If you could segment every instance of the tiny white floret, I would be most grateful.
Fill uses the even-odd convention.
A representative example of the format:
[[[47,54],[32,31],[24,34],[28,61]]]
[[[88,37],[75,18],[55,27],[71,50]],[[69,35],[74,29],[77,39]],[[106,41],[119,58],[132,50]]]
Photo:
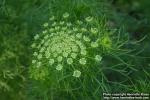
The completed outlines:
[[[79,77],[81,76],[81,72],[79,70],[75,70],[73,73],[73,76],[78,78]]]
[[[61,69],[62,71],[63,66],[60,64],[59,63],[56,67],[56,70],[60,71]]]

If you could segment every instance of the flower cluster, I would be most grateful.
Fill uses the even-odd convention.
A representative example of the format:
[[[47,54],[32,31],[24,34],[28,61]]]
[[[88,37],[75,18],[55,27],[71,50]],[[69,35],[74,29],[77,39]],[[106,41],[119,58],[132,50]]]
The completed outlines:
[[[91,17],[87,17],[84,21],[78,20],[74,22],[70,22],[69,19],[69,13],[64,13],[62,16],[62,20],[57,21],[57,17],[53,16],[49,18],[49,22],[44,23],[43,26],[44,30],[39,34],[36,34],[34,37],[35,42],[30,46],[34,49],[33,55],[32,66],[35,71],[37,69],[42,70],[46,68],[44,67],[48,67],[47,70],[57,70],[55,71],[61,72],[62,70],[71,69],[72,73],[71,71],[73,77],[80,77],[82,74],[82,70],[89,67],[89,63],[92,61],[99,62],[103,59],[98,51],[100,44],[99,42],[100,40],[98,36],[99,34],[99,30],[96,26],[92,25],[91,25],[95,18]],[[46,71],[47,73],[43,74],[43,79],[50,74]],[[32,75],[33,78],[37,77],[37,72],[34,76],[32,72]],[[44,71],[40,71],[38,72],[42,72]]]

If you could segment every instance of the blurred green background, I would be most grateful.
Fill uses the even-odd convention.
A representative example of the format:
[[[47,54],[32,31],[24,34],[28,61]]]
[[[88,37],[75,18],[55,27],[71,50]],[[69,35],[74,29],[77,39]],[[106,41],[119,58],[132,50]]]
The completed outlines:
[[[62,13],[65,7],[64,7],[68,0],[64,2],[61,0],[0,0],[0,100],[27,100],[27,93],[26,89],[28,83],[27,72],[31,62],[31,55],[30,44],[31,46],[33,36],[40,30],[40,25],[46,20],[50,13],[49,11],[58,11],[61,9],[60,13]],[[129,32],[132,40],[139,40],[145,37],[142,41],[137,44],[136,49],[143,51],[139,54],[141,58],[136,60],[139,69],[138,70],[135,75],[135,82],[136,82],[135,86],[138,92],[146,92],[150,91],[150,45],[150,0],[99,0],[83,0],[75,0],[78,5],[75,5],[75,11],[79,13],[88,13],[91,8],[94,13],[100,15],[105,14],[108,20],[109,18],[109,23],[112,27],[117,28],[123,27],[126,32]],[[86,2],[91,5],[82,5],[83,2]],[[118,86],[113,86],[114,89]],[[69,1],[72,3],[74,3],[74,1]],[[92,3],[96,3],[93,6]],[[63,2],[63,4],[60,3]]]

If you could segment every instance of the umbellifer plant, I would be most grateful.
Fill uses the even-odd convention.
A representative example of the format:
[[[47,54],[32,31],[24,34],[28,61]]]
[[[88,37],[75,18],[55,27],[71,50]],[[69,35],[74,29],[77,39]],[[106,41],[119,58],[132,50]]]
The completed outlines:
[[[65,12],[60,19],[55,16],[51,16],[47,22],[42,25],[43,31],[35,35],[33,44],[31,46],[33,50],[32,65],[29,70],[31,80],[32,79],[38,81],[45,85],[46,85],[52,89],[56,91],[66,91],[72,94],[72,97],[76,98],[78,94],[84,99],[89,91],[92,92],[93,97],[96,99],[98,97],[95,95],[100,95],[99,89],[103,90],[107,90],[104,82],[105,78],[102,72],[103,63],[105,59],[103,56],[109,54],[110,54],[123,45],[121,41],[113,36],[114,31],[109,30],[106,25],[104,19],[99,19],[95,17],[89,16],[81,19],[75,20],[71,20],[69,13]],[[69,91],[77,91],[79,92],[73,93]],[[82,95],[79,93],[82,92]],[[105,62],[104,65],[105,67]]]

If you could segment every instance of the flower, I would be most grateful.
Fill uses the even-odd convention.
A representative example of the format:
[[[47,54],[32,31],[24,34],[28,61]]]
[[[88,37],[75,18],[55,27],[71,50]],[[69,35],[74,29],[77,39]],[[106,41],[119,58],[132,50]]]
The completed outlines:
[[[56,67],[56,70],[60,71],[61,69],[62,71],[63,66],[60,64],[59,63]]]
[[[42,54],[40,54],[36,57],[39,59],[43,58],[42,57]]]
[[[41,33],[46,34],[47,32],[47,30],[45,30]]]
[[[102,59],[103,58],[99,55],[96,55],[95,58],[96,61],[101,61]]]
[[[68,28],[69,27],[73,25],[71,23],[67,23]]]
[[[44,43],[44,45],[46,48],[49,44],[49,41],[48,41]]]
[[[77,54],[75,53],[71,53],[71,57],[75,59],[77,56]]]
[[[73,63],[73,59],[72,58],[68,58],[67,61],[67,62],[69,65]]]
[[[96,34],[98,33],[98,29],[96,28],[91,28],[91,33]]]
[[[32,60],[32,64],[35,64],[36,62],[36,60]]]
[[[42,52],[40,53],[44,52],[45,48],[43,47],[42,47],[39,52]]]
[[[61,28],[59,26],[55,26],[55,30],[57,31]]]
[[[41,62],[37,62],[37,66],[35,67],[39,68],[40,67],[42,63]]]
[[[56,26],[57,23],[55,21],[52,25],[52,26]]]
[[[40,43],[37,47],[39,50],[41,48],[41,44]]]
[[[68,30],[68,32],[67,30],[68,34],[72,33],[72,30]]]
[[[69,16],[69,12],[68,14],[67,12],[63,14],[63,18],[68,18]]]
[[[67,52],[63,52],[63,56],[66,57],[68,56],[68,53]]]
[[[74,27],[73,30],[75,32],[79,31],[78,30],[78,28]]]
[[[75,45],[74,45],[71,47],[73,52],[78,52],[78,47]]]
[[[81,28],[82,33],[83,32],[86,32],[88,30],[85,28]]]
[[[56,53],[55,51],[53,54],[53,57],[57,57],[58,55],[57,51]]]
[[[98,47],[98,43],[96,42],[91,42],[91,47],[95,48]]]
[[[76,37],[80,39],[82,37],[82,33],[78,33],[77,32]]]
[[[34,52],[33,55],[36,56],[39,54],[36,52]]]
[[[36,46],[36,44],[34,43],[30,46],[33,48],[37,47]]]
[[[87,42],[90,42],[90,38],[86,36],[83,36],[83,40]]]
[[[80,64],[85,65],[86,63],[86,59],[85,58],[81,58],[79,61]]]
[[[67,30],[67,27],[62,27],[62,30],[65,31]]]
[[[71,48],[70,47],[66,47],[66,51],[68,54],[71,53]]]
[[[35,40],[39,39],[39,37],[40,37],[37,33],[34,37]]]
[[[78,78],[79,77],[81,76],[81,72],[79,70],[75,70],[73,73],[73,76]]]
[[[78,20],[74,22],[67,19],[69,17],[69,13],[67,13],[67,12],[62,15],[63,19],[59,21],[59,17],[58,19],[53,16],[49,18],[49,22],[46,22],[42,25],[46,28],[40,33],[35,35],[34,38],[35,43],[33,43],[31,47],[34,48],[32,64],[35,66],[40,67],[41,65],[45,65],[40,68],[41,69],[34,69],[37,70],[41,70],[42,72],[47,71],[47,75],[41,75],[40,71],[36,73],[39,75],[38,78],[40,80],[45,77],[48,77],[48,74],[55,70],[55,71],[59,71],[63,69],[65,70],[64,72],[68,71],[72,71],[74,77],[80,77],[81,73],[79,70],[73,70],[79,68],[82,66],[85,66],[87,63],[90,64],[90,59],[92,56],[94,60],[95,58],[95,61],[101,61],[102,57],[98,54],[100,50],[98,52],[97,48],[103,44],[104,45],[107,43],[106,39],[101,38],[97,35],[98,31],[99,31],[97,27],[90,24],[85,23],[88,22],[92,22],[94,18],[93,17],[89,17],[85,18],[85,21]],[[97,55],[96,56],[94,52],[92,51],[96,51]],[[55,69],[50,69],[54,67],[55,65]],[[47,67],[50,66],[49,68]],[[64,68],[62,67],[65,66]]]
[[[60,21],[59,23],[60,25],[64,25],[65,22],[64,21]]]
[[[49,59],[49,64],[52,65],[53,65],[55,61],[53,60],[55,59]]]
[[[50,56],[51,55],[49,51],[47,50],[45,53],[46,58],[49,58]]]
[[[51,21],[52,21],[56,18],[53,16],[48,19]]]
[[[87,53],[85,49],[82,49],[81,52],[82,55],[86,55]]]
[[[88,22],[92,22],[93,21],[93,17],[89,17],[91,16],[87,17],[84,19]]]
[[[49,38],[49,35],[45,35],[44,38],[45,40]]]
[[[47,22],[43,24],[44,27],[48,27],[48,23]]]
[[[45,42],[44,38],[41,42],[41,44],[44,44]]]
[[[83,25],[83,22],[79,20],[77,20],[77,24],[81,25],[82,23]]]
[[[59,61],[57,62],[61,62],[63,58],[62,56],[58,56],[57,60]]]
[[[54,32],[54,28],[50,28],[49,31],[50,32]]]

